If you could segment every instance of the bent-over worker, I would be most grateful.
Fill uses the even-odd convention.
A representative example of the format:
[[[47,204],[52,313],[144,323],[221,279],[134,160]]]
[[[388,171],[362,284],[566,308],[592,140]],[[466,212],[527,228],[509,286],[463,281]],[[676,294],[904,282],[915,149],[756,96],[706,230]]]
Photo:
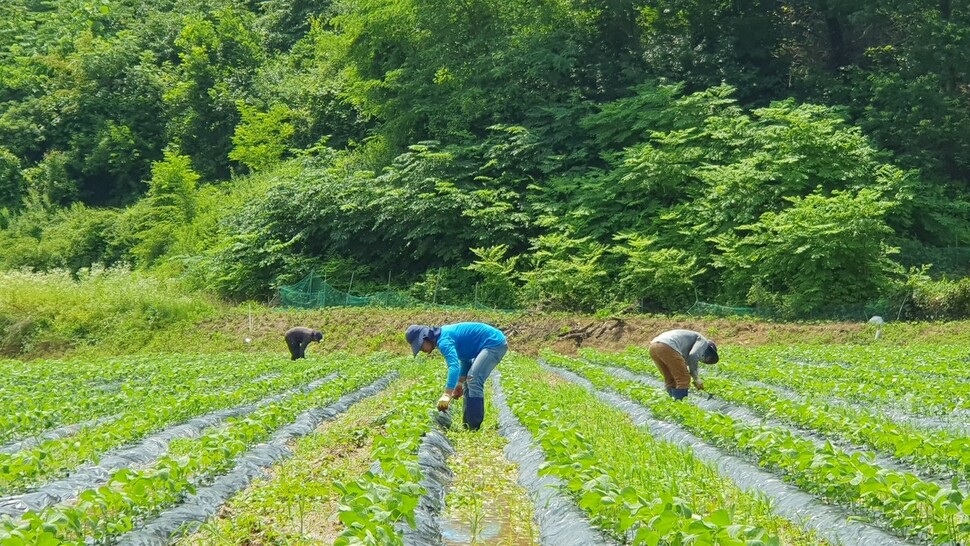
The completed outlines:
[[[448,369],[447,379],[444,391],[437,404],[439,410],[444,412],[448,409],[452,399],[460,399],[467,387],[467,397],[464,403],[463,423],[469,430],[478,430],[483,422],[485,413],[485,380],[506,354],[508,350],[506,337],[499,329],[483,323],[465,322],[437,327],[416,324],[408,327],[405,336],[415,356],[420,351],[430,354],[436,347],[445,359]]]
[[[312,342],[320,342],[323,338],[322,332],[304,327],[295,327],[290,329],[285,333],[284,337],[291,356],[291,360],[296,360],[300,358],[305,358],[305,351],[308,345]]]
[[[694,330],[677,329],[664,332],[653,339],[649,346],[649,354],[664,378],[667,393],[677,401],[687,397],[692,378],[697,390],[704,390],[704,386],[699,376],[698,363],[715,364],[719,360],[716,344]]]

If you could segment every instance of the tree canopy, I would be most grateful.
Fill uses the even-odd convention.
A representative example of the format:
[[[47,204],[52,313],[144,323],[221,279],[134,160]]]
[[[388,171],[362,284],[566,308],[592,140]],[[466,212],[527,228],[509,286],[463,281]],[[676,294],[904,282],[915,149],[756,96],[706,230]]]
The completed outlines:
[[[328,271],[332,279],[355,277],[360,287],[391,284],[418,295],[433,279],[457,303],[479,294],[499,307],[522,306],[588,311],[633,303],[650,310],[681,311],[697,300],[770,307],[792,316],[808,316],[832,307],[901,297],[916,277],[964,277],[970,264],[970,73],[970,6],[945,0],[780,0],[161,0],[5,0],[0,9],[0,267],[69,268],[126,263],[235,298],[263,297],[312,270]]]

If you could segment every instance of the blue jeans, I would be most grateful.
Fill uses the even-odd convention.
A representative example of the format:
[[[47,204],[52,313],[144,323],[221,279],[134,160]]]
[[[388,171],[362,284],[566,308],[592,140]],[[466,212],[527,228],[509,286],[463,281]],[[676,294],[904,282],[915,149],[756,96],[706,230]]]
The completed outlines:
[[[466,396],[470,398],[484,398],[485,382],[490,373],[491,373],[508,351],[508,344],[503,345],[485,348],[477,355],[473,361],[463,361],[461,364],[461,375],[467,376],[466,384],[467,392]]]

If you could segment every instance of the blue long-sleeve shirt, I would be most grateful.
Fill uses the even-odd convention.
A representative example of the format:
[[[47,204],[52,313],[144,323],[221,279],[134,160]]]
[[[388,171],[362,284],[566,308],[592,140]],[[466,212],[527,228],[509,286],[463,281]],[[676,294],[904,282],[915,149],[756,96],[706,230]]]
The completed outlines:
[[[474,322],[466,322],[442,326],[440,335],[437,341],[437,347],[445,359],[448,367],[447,389],[454,389],[457,385],[459,376],[464,372],[466,374],[472,362],[483,349],[505,345],[507,341],[505,336],[500,330],[487,324]]]

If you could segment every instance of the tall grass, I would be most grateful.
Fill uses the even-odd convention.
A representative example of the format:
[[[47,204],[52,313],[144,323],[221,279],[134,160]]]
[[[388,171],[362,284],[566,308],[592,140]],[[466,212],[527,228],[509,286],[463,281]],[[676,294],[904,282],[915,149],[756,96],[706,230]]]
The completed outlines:
[[[43,273],[16,271],[0,273],[0,354],[13,356],[41,353],[49,355],[68,352],[87,346],[93,346],[126,352],[143,345],[152,345],[155,334],[165,331],[169,335],[183,329],[189,329],[200,320],[218,314],[218,305],[196,294],[187,293],[173,280],[161,280],[123,268],[93,268],[74,275],[62,270]]]

